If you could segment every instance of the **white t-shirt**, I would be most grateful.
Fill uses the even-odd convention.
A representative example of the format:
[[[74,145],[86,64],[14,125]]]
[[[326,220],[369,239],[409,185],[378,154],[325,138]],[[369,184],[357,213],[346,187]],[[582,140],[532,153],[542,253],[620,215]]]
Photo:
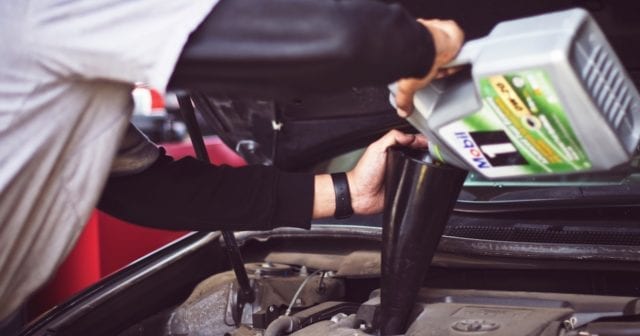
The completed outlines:
[[[48,279],[73,246],[99,196],[107,176],[120,139],[127,126],[132,107],[131,93],[134,83],[142,82],[163,91],[172,72],[176,61],[189,35],[212,9],[217,0],[91,0],[87,1],[37,0],[1,0],[0,5],[0,290],[0,320],[4,319]]]

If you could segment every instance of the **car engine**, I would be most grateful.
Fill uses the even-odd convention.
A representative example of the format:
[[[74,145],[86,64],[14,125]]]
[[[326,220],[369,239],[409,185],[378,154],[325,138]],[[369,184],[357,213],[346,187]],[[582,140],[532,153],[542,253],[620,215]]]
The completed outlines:
[[[343,244],[341,249],[309,239],[305,241],[289,236],[279,245],[254,249],[266,253],[258,262],[244,264],[251,299],[245,301],[247,291],[230,271],[215,274],[200,282],[185,301],[128,328],[121,336],[144,335],[226,335],[230,336],[329,335],[413,335],[417,336],[466,335],[506,336],[515,335],[546,336],[556,335],[573,336],[610,336],[634,334],[637,322],[625,323],[621,329],[618,318],[635,318],[640,312],[639,298],[572,294],[567,292],[549,293],[529,291],[478,289],[480,281],[473,278],[462,287],[454,287],[455,276],[438,289],[424,286],[436,250],[467,172],[430,161],[422,152],[396,148],[388,152],[387,167],[385,204],[381,239],[382,245]],[[333,245],[350,234],[348,230],[333,237],[322,236]],[[504,280],[498,279],[500,284],[492,288],[502,289]],[[536,276],[542,280],[546,275],[538,271]],[[439,192],[424,193],[425,188]]]
[[[375,288],[364,302],[357,303],[347,299],[354,286],[368,287],[378,281],[376,271],[380,265],[379,254],[374,251],[360,251],[345,255],[333,256],[317,254],[271,253],[265,262],[246,264],[256,296],[256,302],[245,306],[239,325],[234,322],[233,313],[237,286],[233,272],[226,272],[214,275],[203,281],[195,288],[189,298],[179,306],[151,317],[129,328],[119,335],[163,335],[167,336],[188,335],[260,335],[264,336],[287,335],[377,335],[376,327],[380,319],[380,290]],[[551,335],[624,335],[616,333],[604,333],[615,329],[617,322],[606,322],[606,318],[616,318],[640,314],[640,303],[633,297],[485,290],[423,288],[419,291],[411,311],[406,335],[422,336],[465,335],[509,336],[514,335],[546,336]],[[285,264],[294,261],[304,261],[308,266]],[[324,270],[310,268],[324,266]],[[630,332],[628,322],[625,331]]]

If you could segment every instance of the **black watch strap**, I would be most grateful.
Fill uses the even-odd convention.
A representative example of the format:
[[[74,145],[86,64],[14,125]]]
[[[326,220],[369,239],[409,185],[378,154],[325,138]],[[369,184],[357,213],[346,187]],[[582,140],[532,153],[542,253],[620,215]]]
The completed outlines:
[[[335,173],[331,174],[332,179],[334,187],[335,195],[335,203],[336,205],[334,217],[337,219],[345,219],[350,217],[354,212],[351,203],[350,191],[347,178],[346,173],[342,172],[340,173]]]

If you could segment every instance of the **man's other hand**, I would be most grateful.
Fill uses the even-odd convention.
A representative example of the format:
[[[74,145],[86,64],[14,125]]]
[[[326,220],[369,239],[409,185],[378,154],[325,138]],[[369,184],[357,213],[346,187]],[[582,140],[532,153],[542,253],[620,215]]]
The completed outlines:
[[[395,96],[398,115],[404,118],[408,117],[413,111],[413,98],[416,91],[428,85],[433,79],[442,77],[455,72],[455,69],[447,68],[441,68],[453,60],[459,51],[464,40],[464,34],[460,27],[453,21],[449,20],[430,20],[418,19],[417,21],[426,27],[431,33],[436,53],[433,64],[428,74],[424,77],[419,79],[415,78],[406,78],[398,81],[398,88]]]

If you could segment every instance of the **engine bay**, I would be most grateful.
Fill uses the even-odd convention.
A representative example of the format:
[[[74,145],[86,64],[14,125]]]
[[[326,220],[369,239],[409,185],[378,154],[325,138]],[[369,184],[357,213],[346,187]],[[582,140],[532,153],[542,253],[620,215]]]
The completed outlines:
[[[333,335],[405,335],[426,336],[455,335],[610,336],[636,334],[640,307],[637,297],[629,296],[594,295],[569,284],[568,289],[551,285],[552,292],[536,291],[537,281],[574,280],[576,276],[548,274],[542,267],[533,266],[535,277],[515,286],[509,286],[510,279],[494,278],[482,289],[481,279],[471,278],[456,287],[458,273],[449,274],[439,288],[430,286],[429,279],[437,275],[431,268],[456,199],[466,175],[465,171],[432,161],[421,152],[402,149],[393,149],[388,152],[382,230],[369,230],[370,237],[354,229],[304,239],[286,234],[281,245],[269,246],[274,232],[253,236],[255,250],[245,245],[243,249],[266,255],[249,257],[254,263],[243,263],[235,237],[223,236],[232,271],[216,273],[197,284],[187,299],[126,329],[122,336],[143,335],[224,335],[228,336]],[[484,265],[474,265],[468,260],[462,262],[465,268],[474,266],[480,269],[497,266],[482,257]],[[510,276],[518,274],[512,270],[527,266],[516,261],[504,275]],[[350,236],[357,241],[337,245],[338,241]],[[368,237],[378,242],[373,245],[366,243]],[[423,190],[437,190],[439,193],[427,193]],[[552,263],[557,270],[561,263]]]
[[[201,282],[182,304],[151,317],[129,328],[119,335],[270,335],[376,335],[375,327],[380,317],[380,289],[369,290],[379,279],[372,273],[349,274],[350,265],[369,264],[372,270],[377,262],[374,252],[361,251],[344,256],[339,256],[332,262],[330,256],[278,253],[273,253],[263,263],[250,263],[246,265],[256,296],[255,302],[244,307],[239,326],[234,323],[234,299],[238,289],[233,272],[225,272],[214,275]],[[428,288],[422,287],[412,308],[406,335],[530,335],[534,336],[561,335],[627,335],[636,322],[628,322],[640,313],[640,304],[636,297],[511,291]],[[334,265],[329,269],[316,269],[302,265],[291,265],[283,262],[302,259],[314,260],[311,265]],[[369,291],[369,296],[363,302],[353,302],[353,287],[360,287],[358,292]],[[626,333],[615,333],[622,324]]]

